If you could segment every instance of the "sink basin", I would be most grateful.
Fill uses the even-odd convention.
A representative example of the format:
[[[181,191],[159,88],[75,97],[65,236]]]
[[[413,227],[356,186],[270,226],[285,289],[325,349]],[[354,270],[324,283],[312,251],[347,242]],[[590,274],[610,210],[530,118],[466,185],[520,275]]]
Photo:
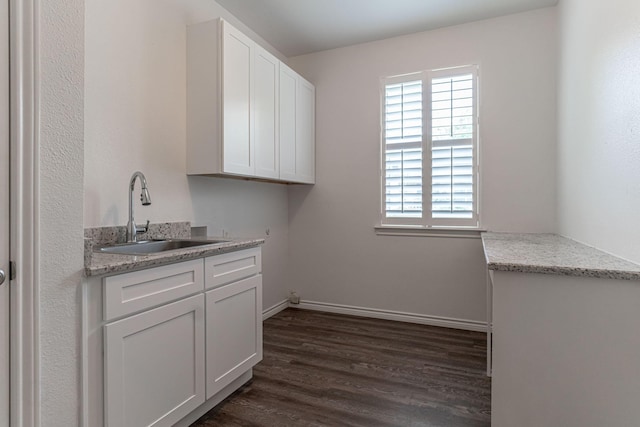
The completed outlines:
[[[186,239],[168,239],[166,240],[152,240],[120,244],[102,247],[96,250],[99,252],[104,253],[131,255],[147,255],[175,250],[202,246],[219,244],[229,242],[229,240],[221,239],[196,240]]]

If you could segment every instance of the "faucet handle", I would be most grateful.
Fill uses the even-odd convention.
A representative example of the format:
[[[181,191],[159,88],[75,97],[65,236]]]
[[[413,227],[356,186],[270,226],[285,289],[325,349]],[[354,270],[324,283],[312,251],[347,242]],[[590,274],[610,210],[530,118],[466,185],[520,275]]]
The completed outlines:
[[[148,219],[145,225],[136,225],[136,233],[139,234],[147,232],[149,228],[150,221]]]

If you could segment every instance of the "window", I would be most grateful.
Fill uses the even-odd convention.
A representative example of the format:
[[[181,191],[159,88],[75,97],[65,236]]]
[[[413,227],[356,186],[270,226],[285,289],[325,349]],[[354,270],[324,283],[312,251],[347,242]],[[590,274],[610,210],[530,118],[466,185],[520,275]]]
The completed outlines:
[[[382,79],[382,148],[383,154],[381,224],[418,225],[429,227],[478,227],[478,220],[477,87],[477,66],[450,68]]]

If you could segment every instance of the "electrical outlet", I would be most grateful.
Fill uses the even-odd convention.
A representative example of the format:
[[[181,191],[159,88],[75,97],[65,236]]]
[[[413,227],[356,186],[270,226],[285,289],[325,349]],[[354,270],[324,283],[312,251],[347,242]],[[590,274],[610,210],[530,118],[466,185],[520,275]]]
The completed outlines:
[[[290,303],[293,304],[299,304],[300,302],[300,297],[297,293],[296,291],[290,291],[289,300]]]

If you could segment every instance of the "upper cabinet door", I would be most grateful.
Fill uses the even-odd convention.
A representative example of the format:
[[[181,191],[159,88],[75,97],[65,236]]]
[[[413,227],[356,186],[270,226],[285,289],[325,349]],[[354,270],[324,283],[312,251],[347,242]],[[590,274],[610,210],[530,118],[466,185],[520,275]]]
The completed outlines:
[[[315,90],[314,86],[299,76],[298,80],[296,105],[297,109],[296,120],[296,168],[297,182],[306,183],[315,183]]]
[[[254,75],[253,121],[255,152],[255,176],[266,178],[279,178],[279,155],[278,132],[277,126],[278,122],[278,95],[279,67],[280,61],[261,47],[256,45],[254,57]]]
[[[297,76],[295,72],[283,64],[280,65],[279,91],[279,119],[280,163],[280,179],[288,181],[296,181],[296,108]]]
[[[280,64],[280,98],[279,102],[280,124],[280,179],[295,183],[306,183],[311,184],[315,182],[315,87],[285,65]]]
[[[222,66],[222,77],[223,131],[223,172],[227,173],[245,175],[253,175],[255,171],[254,160],[255,156],[251,117],[251,101],[253,97],[253,83],[252,76],[254,43],[246,36],[223,21]]]

